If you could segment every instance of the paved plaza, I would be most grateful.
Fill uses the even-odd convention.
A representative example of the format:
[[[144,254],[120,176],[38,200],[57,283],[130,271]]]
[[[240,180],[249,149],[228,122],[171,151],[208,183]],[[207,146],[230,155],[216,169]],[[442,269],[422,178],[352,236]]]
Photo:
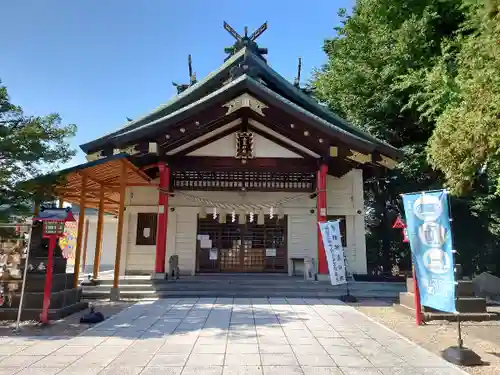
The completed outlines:
[[[285,375],[292,374],[381,375],[419,375],[423,374],[456,375],[465,373],[440,358],[371,320],[355,309],[335,300],[303,299],[256,299],[168,299],[140,302],[74,338],[56,337],[49,338],[11,337],[0,338],[0,374],[67,374],[86,375],[100,374],[183,375],[206,374]]]

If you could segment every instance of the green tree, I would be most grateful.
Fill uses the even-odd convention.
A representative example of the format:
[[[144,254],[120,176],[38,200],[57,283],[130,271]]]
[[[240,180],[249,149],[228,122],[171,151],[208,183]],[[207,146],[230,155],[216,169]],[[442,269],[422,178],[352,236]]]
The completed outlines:
[[[461,0],[358,0],[351,15],[341,10],[342,26],[335,28],[336,36],[325,42],[324,49],[328,56],[328,62],[314,74],[311,84],[315,96],[321,101],[355,125],[403,150],[406,156],[396,169],[383,177],[366,181],[365,188],[366,201],[370,208],[368,247],[372,252],[371,257],[387,271],[395,260],[402,255],[400,234],[390,228],[395,216],[401,210],[400,193],[441,188],[446,175],[437,170],[428,141],[438,137],[439,131],[435,129],[444,104],[453,99],[455,92],[439,86],[443,94],[428,100],[432,90],[426,92],[422,87],[422,82],[431,79],[427,74],[434,74],[445,65],[447,54],[455,53],[452,46],[447,50],[442,48],[463,28],[463,23],[467,20],[469,8],[464,7]],[[466,232],[470,238],[470,229],[488,233],[488,237],[474,235],[475,243],[457,236],[456,242],[461,245],[460,253],[466,260],[487,242],[493,239],[490,228],[484,226],[483,219],[494,202],[486,192],[452,200],[456,228],[469,228]],[[452,88],[456,84],[451,81],[446,83]]]
[[[454,194],[461,195],[468,193],[477,186],[479,175],[487,175],[500,194],[500,30],[500,0],[478,0],[467,4],[467,19],[459,33],[445,45],[444,52],[437,60],[432,68],[414,72],[408,76],[407,82],[420,83],[420,92],[413,97],[411,103],[418,106],[424,115],[435,119],[436,127],[428,144],[428,160],[433,167],[443,172],[448,187]]]
[[[466,250],[462,258],[472,259],[472,270],[488,269],[500,273],[500,197],[500,75],[500,0],[478,0],[464,2],[465,21],[458,32],[443,43],[441,55],[436,58],[433,66],[412,71],[401,79],[400,87],[408,86],[420,88],[411,96],[408,105],[418,109],[424,117],[435,122],[435,128],[427,146],[427,158],[433,168],[440,170],[445,178],[445,185],[457,196],[453,200],[454,216],[458,216],[455,230],[458,247]]]
[[[37,198],[35,190],[27,181],[52,171],[59,167],[63,163],[69,161],[75,154],[68,143],[68,139],[76,134],[76,125],[61,125],[60,115],[54,114],[43,116],[26,116],[20,107],[12,104],[9,99],[6,87],[1,85],[0,80],[0,221],[10,221],[14,215],[28,215],[32,213],[34,199],[43,199],[42,195]]]

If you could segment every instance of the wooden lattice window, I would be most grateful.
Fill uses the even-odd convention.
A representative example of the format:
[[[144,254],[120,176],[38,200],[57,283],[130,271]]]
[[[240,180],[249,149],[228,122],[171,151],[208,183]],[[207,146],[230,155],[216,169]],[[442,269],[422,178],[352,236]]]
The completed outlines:
[[[157,213],[138,213],[137,226],[136,245],[156,245],[157,223]]]
[[[328,221],[340,220],[339,224],[342,240],[342,245],[343,247],[347,247],[347,242],[346,223],[346,217],[341,215],[328,215],[327,218]]]

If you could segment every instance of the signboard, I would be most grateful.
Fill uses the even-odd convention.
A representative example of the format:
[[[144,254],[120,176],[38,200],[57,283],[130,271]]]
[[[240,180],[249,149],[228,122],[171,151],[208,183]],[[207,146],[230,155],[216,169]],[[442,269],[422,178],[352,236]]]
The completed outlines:
[[[422,305],[446,312],[456,313],[454,259],[449,212],[448,193],[444,190],[439,191],[404,194],[403,199],[407,225],[407,231],[411,248]]]
[[[216,248],[211,248],[209,254],[209,260],[217,260],[218,256],[218,249]]]
[[[67,265],[74,265],[74,254],[76,246],[77,232],[77,222],[65,222],[65,230],[63,236],[59,240],[59,247],[61,248],[64,259],[65,258],[68,260]]]
[[[346,273],[344,253],[341,240],[341,234],[338,219],[337,221],[321,222],[318,223],[321,233],[326,255],[331,283],[333,285],[338,285],[346,283]]]
[[[266,247],[265,252],[266,257],[275,257],[276,255],[276,249],[274,248],[267,248]]]
[[[46,235],[62,235],[64,232],[65,222],[63,221],[44,221],[43,224],[43,234]]]

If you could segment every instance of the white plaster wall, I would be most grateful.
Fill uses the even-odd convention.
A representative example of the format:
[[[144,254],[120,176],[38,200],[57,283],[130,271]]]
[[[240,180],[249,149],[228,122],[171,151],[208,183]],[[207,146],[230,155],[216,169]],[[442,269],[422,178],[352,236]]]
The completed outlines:
[[[295,257],[309,255],[317,260],[317,244],[316,213],[311,214],[310,209],[316,209],[316,201],[309,198],[307,194],[284,192],[248,192],[244,194],[236,192],[216,192],[184,191],[169,199],[169,208],[175,208],[174,212],[169,211],[166,262],[171,254],[179,254],[182,273],[194,273],[195,267],[197,214],[202,205],[195,197],[231,204],[270,202],[275,202],[287,197],[297,197],[284,205],[284,214],[288,215],[288,257]],[[366,252],[364,222],[364,217],[356,211],[363,212],[363,199],[362,170],[353,170],[341,178],[327,177],[327,215],[346,215],[347,245],[346,252],[351,270],[355,273],[366,273]],[[127,199],[128,228],[125,253],[126,271],[150,273],[154,270],[155,246],[135,246],[137,216],[138,212],[157,212],[158,193],[155,188],[143,187],[129,188]],[[211,211],[212,207],[206,207],[207,212]]]
[[[106,215],[104,218],[101,260],[100,265],[100,271],[108,271],[113,270],[115,261],[116,244],[117,234],[117,219]],[[93,272],[93,268],[95,256],[96,241],[97,233],[97,223],[98,219],[96,215],[86,215],[85,220],[89,219],[89,224],[86,247],[86,251],[82,248],[82,254],[81,265],[85,264],[84,274]],[[74,216],[78,221],[78,214]],[[84,253],[86,255],[84,260],[83,257]]]

